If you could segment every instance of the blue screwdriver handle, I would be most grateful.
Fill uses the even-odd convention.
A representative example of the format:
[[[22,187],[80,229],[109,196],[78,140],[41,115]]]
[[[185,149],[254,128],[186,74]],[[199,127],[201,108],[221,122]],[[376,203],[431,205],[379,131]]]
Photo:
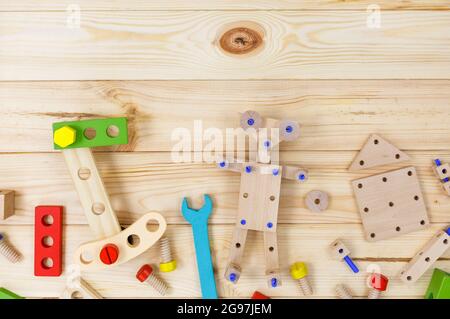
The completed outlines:
[[[354,263],[351,258],[348,255],[344,257],[344,260],[354,273],[358,273],[359,272],[359,268]]]

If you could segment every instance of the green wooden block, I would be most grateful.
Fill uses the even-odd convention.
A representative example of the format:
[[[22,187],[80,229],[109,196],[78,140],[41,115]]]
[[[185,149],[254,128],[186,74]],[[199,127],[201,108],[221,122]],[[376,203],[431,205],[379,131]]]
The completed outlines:
[[[24,299],[24,297],[18,295],[12,292],[5,288],[0,288],[0,299]]]
[[[53,123],[54,149],[61,150],[61,149],[80,148],[87,148],[105,146],[119,145],[128,143],[128,133],[127,118],[109,118],[105,119],[100,119],[76,121]]]
[[[433,273],[429,286],[425,295],[425,299],[450,299],[450,274],[436,268]]]

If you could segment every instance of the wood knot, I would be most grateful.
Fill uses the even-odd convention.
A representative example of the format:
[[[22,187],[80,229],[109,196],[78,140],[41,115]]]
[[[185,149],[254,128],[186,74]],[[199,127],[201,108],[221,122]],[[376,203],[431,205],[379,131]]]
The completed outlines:
[[[235,55],[242,55],[247,54],[251,52],[255,52],[255,50],[262,47],[263,41],[263,35],[262,28],[251,28],[244,26],[237,26],[239,27],[234,27],[224,32],[221,36],[219,42],[221,49],[228,53]]]

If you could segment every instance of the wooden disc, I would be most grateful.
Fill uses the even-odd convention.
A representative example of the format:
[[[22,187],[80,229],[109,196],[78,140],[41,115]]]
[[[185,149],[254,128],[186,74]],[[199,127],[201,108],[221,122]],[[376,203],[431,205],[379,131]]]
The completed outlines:
[[[329,202],[329,198],[328,194],[322,191],[312,191],[307,194],[305,199],[305,203],[309,210],[313,212],[321,212],[327,209],[328,207]]]

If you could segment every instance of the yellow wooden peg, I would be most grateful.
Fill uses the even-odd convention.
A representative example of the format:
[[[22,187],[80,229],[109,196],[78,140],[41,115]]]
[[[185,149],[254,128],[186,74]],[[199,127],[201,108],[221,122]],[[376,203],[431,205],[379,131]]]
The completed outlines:
[[[62,148],[64,148],[72,144],[76,141],[76,130],[69,126],[65,126],[58,129],[54,132],[54,143]]]

